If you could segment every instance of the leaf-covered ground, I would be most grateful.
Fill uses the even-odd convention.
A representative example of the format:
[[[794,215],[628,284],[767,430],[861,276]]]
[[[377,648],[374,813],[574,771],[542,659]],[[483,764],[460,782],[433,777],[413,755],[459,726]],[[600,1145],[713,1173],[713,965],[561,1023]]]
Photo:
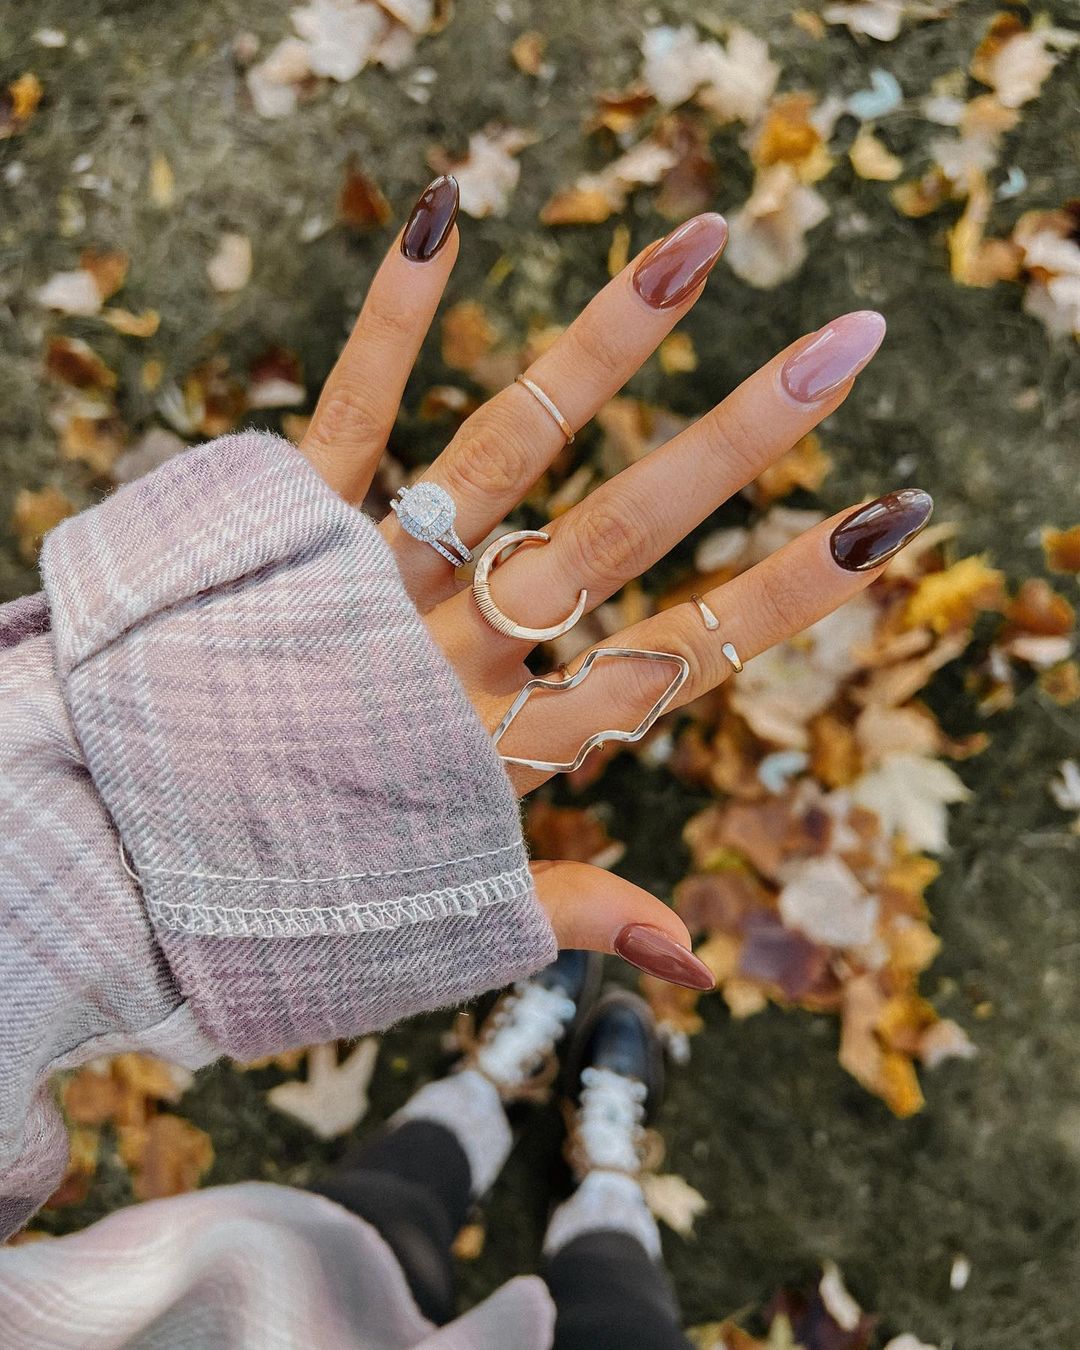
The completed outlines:
[[[781,1345],[791,1325],[810,1350],[884,1343],[907,1332],[942,1350],[1048,1350],[1080,1342],[1080,901],[1080,772],[1080,680],[1071,654],[1077,543],[1042,537],[1080,522],[1077,198],[1080,194],[1076,5],[850,3],[565,3],[328,5],[201,3],[6,3],[0,18],[0,597],[32,589],[39,531],[185,444],[247,420],[297,433],[393,230],[435,168],[457,163],[464,194],[462,256],[391,446],[391,476],[430,459],[470,401],[499,384],[600,286],[615,263],[696,209],[724,210],[744,245],[719,266],[682,332],[540,486],[526,513],[539,520],[648,447],[667,419],[698,415],[779,347],[850,308],[882,309],[888,340],[842,410],[774,477],[709,521],[623,604],[665,604],[701,574],[744,565],[749,531],[790,528],[789,510],[832,510],[884,489],[917,484],[934,493],[938,520],[955,526],[878,594],[857,655],[848,629],[796,650],[645,748],[556,788],[532,825],[694,910],[724,994],[665,1010],[690,1061],[671,1073],[664,1171],[684,1178],[708,1202],[688,1238],[666,1230],[666,1253],[692,1325],[735,1320]],[[131,1059],[66,1085],[76,1167],[36,1230],[66,1232],[137,1196],[250,1177],[302,1183],[342,1148],[272,1105],[268,1091],[311,1074],[311,1063],[215,1068],[191,1084]],[[466,1299],[534,1265],[560,1149],[557,1112],[540,1110],[461,1251]],[[448,1017],[431,1017],[383,1037],[370,1086],[369,1125],[445,1064]],[[769,1304],[779,1287],[813,1288],[828,1261],[877,1322],[800,1331],[797,1303]],[[811,885],[824,865],[829,895],[845,895],[848,932],[822,929]],[[763,923],[785,957],[780,978],[765,979],[752,958]],[[922,908],[918,896],[946,814],[949,843]],[[792,717],[792,686],[820,701],[812,716]],[[702,1342],[743,1350],[733,1331],[711,1331]]]

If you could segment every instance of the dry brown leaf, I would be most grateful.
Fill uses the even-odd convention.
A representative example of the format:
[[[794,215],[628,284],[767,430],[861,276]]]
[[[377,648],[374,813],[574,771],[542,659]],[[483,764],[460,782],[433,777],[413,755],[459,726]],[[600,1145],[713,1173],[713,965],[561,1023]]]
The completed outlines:
[[[543,65],[543,60],[547,45],[547,37],[534,29],[521,34],[512,44],[511,53],[515,65],[524,73],[534,77],[540,75]]]
[[[759,170],[779,164],[786,164],[792,167],[801,183],[814,183],[827,175],[833,166],[823,135],[812,119],[816,104],[815,95],[805,92],[792,92],[777,96],[768,109],[765,119],[752,142],[750,152],[752,161]]]
[[[1060,706],[1069,706],[1080,699],[1080,667],[1075,660],[1069,660],[1042,671],[1039,677],[1039,684],[1044,693]]]
[[[687,333],[678,332],[670,335],[661,343],[658,354],[659,363],[665,375],[691,372],[698,368],[698,357],[691,337]]]
[[[535,853],[539,856],[611,866],[623,852],[625,845],[612,839],[596,811],[592,808],[560,807],[541,800],[532,800],[526,812],[527,831]]]
[[[1077,43],[1076,35],[1044,25],[1029,29],[1017,14],[1002,11],[995,16],[972,58],[969,71],[974,78],[991,87],[1003,107],[1017,108],[1037,97],[1044,82],[1060,59],[1051,51],[1056,45],[1066,50]]]
[[[1061,531],[1047,526],[1042,533],[1042,545],[1047,567],[1054,572],[1065,573],[1080,573],[1080,524]]]
[[[83,340],[61,336],[56,336],[49,339],[46,347],[45,362],[46,373],[51,380],[82,390],[107,391],[117,387],[117,375]]]
[[[591,133],[605,128],[620,137],[631,131],[656,104],[655,96],[643,85],[638,85],[622,91],[601,94],[597,98],[595,111],[586,124],[585,131]]]
[[[951,274],[958,283],[978,287],[992,286],[1001,280],[1014,280],[1020,271],[1021,251],[1010,239],[984,239],[991,203],[991,194],[984,175],[978,173],[969,180],[970,189],[964,211],[948,234]]]
[[[201,1178],[214,1162],[214,1149],[209,1135],[184,1118],[168,1113],[154,1116],[146,1125],[123,1125],[118,1130],[118,1151],[121,1159],[133,1174],[133,1191],[137,1199],[147,1200],[163,1198],[188,1192],[196,1188]]]
[[[111,307],[102,311],[101,318],[115,330],[126,336],[142,339],[150,338],[156,334],[160,325],[160,314],[155,309],[146,309],[139,315],[123,308]]]
[[[345,171],[337,203],[337,219],[342,223],[360,231],[381,227],[391,220],[393,213],[390,204],[374,179],[360,169],[355,155],[350,155],[346,162]]]
[[[450,308],[443,317],[441,329],[442,342],[441,346],[443,362],[449,367],[471,373],[480,361],[493,347],[498,335],[481,303],[468,300],[458,303]]]
[[[80,267],[92,276],[102,300],[107,300],[122,287],[129,268],[129,257],[121,251],[112,251],[100,252],[94,249],[88,249],[83,251],[80,257]]]
[[[44,535],[62,520],[74,514],[77,509],[76,504],[54,485],[47,485],[38,490],[20,489],[16,494],[12,516],[12,527],[17,539],[20,556],[30,565],[36,561]]]
[[[903,171],[903,161],[890,151],[884,144],[869,128],[864,126],[857,135],[849,150],[849,157],[857,175],[864,179],[874,181],[896,181]]]
[[[31,72],[26,72],[10,83],[0,97],[0,139],[8,138],[22,131],[36,110],[43,95],[43,87],[37,76]]]

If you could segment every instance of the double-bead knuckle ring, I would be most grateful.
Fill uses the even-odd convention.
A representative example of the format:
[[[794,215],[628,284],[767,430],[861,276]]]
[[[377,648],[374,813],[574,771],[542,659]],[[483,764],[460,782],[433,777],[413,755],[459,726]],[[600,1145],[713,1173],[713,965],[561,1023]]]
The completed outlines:
[[[717,631],[720,626],[719,619],[701,596],[695,593],[690,596],[691,601],[696,607],[703,621],[705,628],[711,632]],[[743,670],[743,664],[734,645],[729,642],[724,642],[721,647],[721,651],[733,669],[736,674]]]

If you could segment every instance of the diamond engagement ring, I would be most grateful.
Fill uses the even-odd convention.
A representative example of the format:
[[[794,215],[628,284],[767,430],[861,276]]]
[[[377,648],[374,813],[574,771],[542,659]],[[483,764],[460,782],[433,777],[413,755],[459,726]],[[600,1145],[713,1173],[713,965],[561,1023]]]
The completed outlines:
[[[459,537],[454,527],[456,508],[452,498],[443,488],[434,482],[422,480],[411,487],[400,488],[390,505],[397,515],[402,528],[412,537],[428,544],[456,568],[472,560],[472,554]]]

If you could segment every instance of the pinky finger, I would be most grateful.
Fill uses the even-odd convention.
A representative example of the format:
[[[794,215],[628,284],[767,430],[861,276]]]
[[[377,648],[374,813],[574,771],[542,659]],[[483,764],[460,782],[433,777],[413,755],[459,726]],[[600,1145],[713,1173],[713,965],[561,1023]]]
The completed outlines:
[[[924,491],[910,489],[890,494],[853,511],[842,513],[805,532],[768,558],[702,597],[717,626],[711,628],[693,603],[680,604],[619,633],[598,646],[667,653],[685,660],[690,670],[669,707],[684,705],[722,682],[736,670],[728,651],[744,662],[795,635],[843,605],[879,575],[885,563],[926,526],[932,511],[932,500]],[[602,730],[634,729],[671,682],[676,669],[670,662],[598,661],[587,678],[571,691],[546,693],[529,702],[498,744],[503,755],[557,762],[569,761],[585,740]],[[530,791],[546,775],[516,766],[513,779],[520,792]],[[584,660],[584,654],[569,664],[575,672]]]

